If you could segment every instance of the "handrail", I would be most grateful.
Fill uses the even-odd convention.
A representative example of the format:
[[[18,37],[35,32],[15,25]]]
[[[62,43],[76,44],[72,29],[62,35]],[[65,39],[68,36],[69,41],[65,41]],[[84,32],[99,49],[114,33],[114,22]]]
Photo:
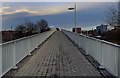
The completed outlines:
[[[120,45],[110,42],[103,40],[102,40],[92,37],[84,35],[83,35],[69,31],[65,30],[66,31],[71,33],[75,33],[73,34],[81,36],[91,39],[102,42],[103,43],[109,44],[117,47],[120,47]],[[62,30],[63,30],[63,29],[62,28]]]
[[[48,31],[41,33],[35,34],[30,36],[24,37],[17,39],[6,42],[2,43],[0,43],[0,45],[9,44],[9,43],[22,40],[32,37],[42,34],[46,33],[46,32],[50,32]]]
[[[79,45],[79,47],[83,49],[86,53],[87,54],[91,56],[103,67],[105,67],[105,69],[106,69],[112,74],[116,76],[119,76],[120,78],[120,45],[116,44],[103,40],[98,39],[91,37],[83,35],[82,35],[72,32],[66,30],[62,30],[64,33],[65,34],[72,40],[77,44]]]
[[[0,50],[3,50],[1,51],[0,52],[0,77],[1,77],[10,70],[10,69],[15,67],[16,69],[16,64],[18,63],[24,58],[28,55],[30,55],[31,52],[41,44],[50,36],[56,31],[54,30],[50,30],[52,31],[43,32],[45,33],[36,34],[31,36],[25,37],[18,39],[3,43],[0,44]]]

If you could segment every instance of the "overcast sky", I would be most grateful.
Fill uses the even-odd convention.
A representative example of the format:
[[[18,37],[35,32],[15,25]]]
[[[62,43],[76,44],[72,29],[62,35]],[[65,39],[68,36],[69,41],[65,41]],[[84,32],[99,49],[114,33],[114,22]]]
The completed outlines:
[[[20,24],[27,20],[32,22],[36,22],[37,20],[44,19],[48,21],[49,26],[54,27],[58,27],[63,28],[70,29],[74,27],[74,11],[68,11],[68,7],[73,7],[74,5],[74,3],[72,2],[3,2],[2,5],[2,7],[0,7],[0,13],[2,16],[2,29],[10,29],[11,26],[15,27],[18,24]],[[82,29],[91,29],[100,24],[104,24],[105,23],[104,16],[107,9],[113,5],[116,5],[116,2],[76,2],[77,8],[77,26],[82,27]]]

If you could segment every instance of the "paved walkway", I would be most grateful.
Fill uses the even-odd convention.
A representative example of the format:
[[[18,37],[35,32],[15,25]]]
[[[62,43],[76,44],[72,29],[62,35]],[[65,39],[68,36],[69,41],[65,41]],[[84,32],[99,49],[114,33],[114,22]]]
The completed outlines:
[[[101,76],[100,74],[92,65],[78,50],[69,40],[62,32],[58,31],[54,33],[42,47],[38,50],[35,55],[31,57],[29,61],[27,61],[27,63],[20,68],[22,69],[20,69],[16,72],[15,76],[98,76],[96,77]]]

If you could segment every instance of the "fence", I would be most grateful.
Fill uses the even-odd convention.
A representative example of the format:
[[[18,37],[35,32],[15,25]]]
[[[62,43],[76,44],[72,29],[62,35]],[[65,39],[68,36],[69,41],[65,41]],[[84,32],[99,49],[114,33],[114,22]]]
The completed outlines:
[[[120,78],[120,45],[115,44],[102,40],[101,40],[94,38],[82,35],[76,34],[72,32],[64,30],[62,30],[69,38],[79,45],[79,47],[81,47],[85,52],[86,50],[86,53],[93,57],[101,66],[106,68],[109,72],[116,76],[119,76]]]
[[[12,68],[16,66],[16,64],[20,62],[23,58],[30,54],[31,50],[32,51],[37,47],[51,35],[56,31],[52,30],[50,31],[38,34],[32,36],[26,37],[19,39],[4,43],[0,44],[0,77],[1,77]]]

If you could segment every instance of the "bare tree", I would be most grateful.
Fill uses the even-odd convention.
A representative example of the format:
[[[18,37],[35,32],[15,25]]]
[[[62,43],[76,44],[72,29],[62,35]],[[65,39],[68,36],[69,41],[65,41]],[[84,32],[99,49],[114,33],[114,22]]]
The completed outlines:
[[[43,32],[50,27],[48,27],[48,22],[46,20],[42,19],[38,21],[37,20],[37,25],[41,31],[42,32]]]
[[[27,36],[32,35],[36,33],[37,33],[35,26],[35,24],[31,22],[26,21],[25,23],[17,26],[15,30],[22,34],[22,35]]]
[[[22,24],[20,25],[18,25],[15,30],[24,34],[25,34],[27,30],[26,31],[26,27]]]
[[[26,28],[26,32],[29,34],[32,34],[36,32],[35,28],[35,24],[31,22],[25,22],[24,27]]]
[[[120,2],[118,2],[118,5],[113,5],[109,8],[108,9],[106,12],[105,17],[107,23],[112,26],[120,26]]]
[[[120,44],[120,2],[118,2],[118,5],[113,5],[108,9],[106,13],[106,18],[105,16],[106,20],[106,21],[109,25],[114,26],[114,29],[110,30],[112,31],[108,31],[104,33],[103,33],[106,38],[106,40],[110,41],[111,42]]]
[[[27,20],[22,24],[18,25],[15,30],[15,31],[19,31],[18,32],[17,36],[23,37],[24,36],[28,36],[38,33],[39,29],[40,30],[43,32],[49,30],[48,24],[47,21],[42,19],[43,20],[38,21],[37,24],[35,24],[31,22],[28,20]]]

